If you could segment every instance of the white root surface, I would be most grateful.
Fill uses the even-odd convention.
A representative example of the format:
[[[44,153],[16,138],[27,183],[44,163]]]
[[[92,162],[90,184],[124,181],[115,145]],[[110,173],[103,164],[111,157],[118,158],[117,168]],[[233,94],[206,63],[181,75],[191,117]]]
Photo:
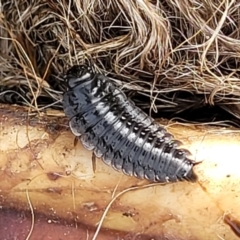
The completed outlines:
[[[85,150],[80,143],[74,144],[74,137],[68,128],[65,118],[45,116],[40,117],[31,116],[27,119],[27,110],[22,108],[0,105],[0,205],[5,208],[30,209],[29,199],[33,207],[33,212],[40,212],[53,217],[56,216],[70,220],[74,219],[89,226],[96,226],[100,224],[104,228],[146,235],[168,237],[168,239],[193,239],[206,240],[229,239],[233,240],[239,239],[230,227],[225,221],[230,218],[230,223],[234,223],[233,219],[240,220],[240,172],[239,168],[240,162],[239,150],[240,144],[240,133],[237,129],[220,127],[184,125],[174,123],[168,124],[167,128],[175,137],[183,142],[183,147],[192,151],[192,159],[203,162],[195,166],[195,170],[199,177],[199,183],[180,182],[166,185],[156,184],[150,185],[146,180],[142,181],[115,171],[100,160],[96,158],[96,168],[93,172],[92,152]],[[119,193],[119,196],[109,204]]]

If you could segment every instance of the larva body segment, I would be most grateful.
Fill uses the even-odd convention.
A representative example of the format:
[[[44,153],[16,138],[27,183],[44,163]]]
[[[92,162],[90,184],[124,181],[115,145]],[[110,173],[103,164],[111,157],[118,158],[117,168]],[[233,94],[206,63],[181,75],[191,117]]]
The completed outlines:
[[[66,78],[68,85],[68,90],[63,97],[63,105],[64,111],[69,120],[69,124],[73,134],[79,137],[84,147],[89,150],[93,150],[95,155],[102,158],[105,163],[112,166],[115,170],[122,171],[128,175],[142,179],[144,178],[154,182],[172,182],[186,180],[195,182],[197,177],[193,170],[194,162],[187,158],[188,153],[186,150],[178,148],[180,142],[173,139],[172,135],[166,132],[164,128],[159,126],[156,122],[139,108],[130,100],[126,96],[122,91],[118,89],[114,83],[110,81],[107,77],[99,74],[95,74],[90,68],[84,65],[78,65],[72,67],[67,71]]]

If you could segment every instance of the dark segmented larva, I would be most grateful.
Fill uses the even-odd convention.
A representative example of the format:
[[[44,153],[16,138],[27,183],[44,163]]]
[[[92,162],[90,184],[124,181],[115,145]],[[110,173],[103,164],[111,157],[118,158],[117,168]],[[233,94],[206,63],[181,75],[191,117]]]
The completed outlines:
[[[179,141],[173,139],[172,135],[166,132],[164,128],[159,126],[153,119],[146,114],[131,101],[126,96],[110,79],[103,75],[94,73],[91,68],[85,65],[77,65],[72,67],[67,71],[66,78],[68,85],[68,90],[63,97],[63,105],[64,111],[69,120],[69,124],[73,134],[79,137],[84,147],[90,150],[94,150],[95,155],[102,158],[105,163],[112,166],[115,170],[122,170],[125,174],[142,179],[144,178],[156,182],[172,182],[186,180],[195,182],[197,177],[193,170],[194,162],[187,158],[188,151],[184,149],[179,149]]]

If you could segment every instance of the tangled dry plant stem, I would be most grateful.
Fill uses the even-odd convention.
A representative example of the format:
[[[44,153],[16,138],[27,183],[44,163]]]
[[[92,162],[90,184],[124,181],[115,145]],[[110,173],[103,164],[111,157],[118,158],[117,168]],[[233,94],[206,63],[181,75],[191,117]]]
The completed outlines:
[[[94,63],[94,67],[101,72],[108,75],[113,81],[120,82],[124,90],[145,96],[148,102],[138,102],[144,108],[150,108],[154,111],[174,113],[178,113],[186,110],[199,108],[205,105],[218,105],[239,119],[239,111],[240,85],[239,81],[240,23],[240,4],[234,0],[187,1],[159,0],[130,0],[126,1],[76,0],[45,1],[40,0],[8,1],[0,0],[0,88],[1,94],[0,100],[5,101],[10,99],[14,103],[14,92],[18,94],[20,103],[28,106],[35,110],[51,107],[61,108],[61,100],[64,89],[63,74],[70,65],[86,62]],[[4,96],[10,91],[12,95],[8,97]]]

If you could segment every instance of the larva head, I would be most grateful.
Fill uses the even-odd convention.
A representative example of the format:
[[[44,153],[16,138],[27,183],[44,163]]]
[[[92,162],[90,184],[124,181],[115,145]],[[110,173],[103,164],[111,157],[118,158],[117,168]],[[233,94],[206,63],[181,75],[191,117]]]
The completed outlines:
[[[92,68],[89,66],[85,64],[86,65],[75,65],[70,68],[67,72],[65,76],[65,80],[66,80],[69,87],[69,88],[73,88],[78,85],[93,78],[94,77],[94,73]]]

